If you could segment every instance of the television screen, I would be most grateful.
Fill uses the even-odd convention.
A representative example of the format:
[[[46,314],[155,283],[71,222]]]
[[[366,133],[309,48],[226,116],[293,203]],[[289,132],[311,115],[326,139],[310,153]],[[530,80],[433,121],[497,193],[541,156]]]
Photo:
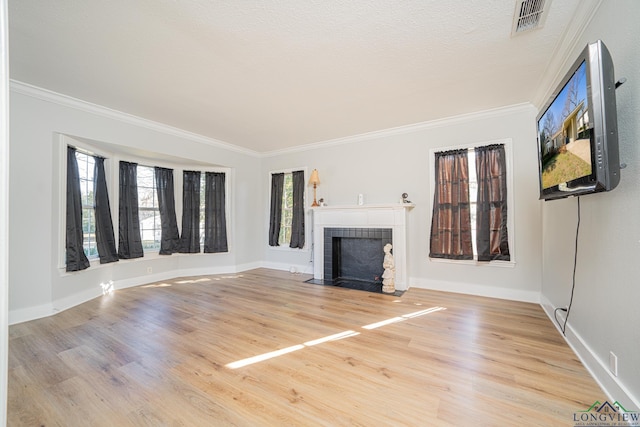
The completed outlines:
[[[579,178],[588,177],[592,174],[592,157],[590,136],[593,126],[589,120],[589,100],[587,94],[587,63],[583,61],[562,89],[538,122],[538,131],[541,144],[541,186],[543,190],[557,186],[567,186]]]
[[[620,167],[618,150],[614,71],[611,56],[602,42],[598,41],[586,46],[570,68],[537,118],[540,199],[548,200],[612,190],[618,185]]]

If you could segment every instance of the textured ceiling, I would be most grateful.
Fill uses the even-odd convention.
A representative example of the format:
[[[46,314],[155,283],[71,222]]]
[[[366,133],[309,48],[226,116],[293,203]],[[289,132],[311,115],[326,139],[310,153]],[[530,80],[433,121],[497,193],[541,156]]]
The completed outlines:
[[[550,11],[543,28],[511,38],[515,0],[448,1],[440,0],[371,1],[345,0],[108,0],[9,0],[10,46],[10,77],[15,80],[263,153],[457,115],[533,101],[544,74],[576,14],[580,0],[550,0]]]

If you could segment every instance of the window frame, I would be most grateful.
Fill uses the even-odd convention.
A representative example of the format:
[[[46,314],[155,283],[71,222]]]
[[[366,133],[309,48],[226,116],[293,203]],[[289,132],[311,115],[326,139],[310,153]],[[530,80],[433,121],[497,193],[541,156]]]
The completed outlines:
[[[176,215],[178,219],[178,226],[180,234],[182,225],[181,220],[182,216],[183,194],[183,171],[187,170],[200,172],[200,219],[199,223],[200,237],[200,252],[187,254],[177,253],[172,255],[189,256],[195,256],[202,255],[206,256],[219,255],[225,255],[232,252],[233,239],[231,214],[232,210],[232,199],[231,194],[233,178],[233,168],[211,166],[211,167],[181,164],[182,165],[165,166],[174,168],[174,179],[176,210]],[[204,246],[205,198],[205,176],[206,172],[225,173],[225,209],[228,252],[204,253]]]
[[[137,177],[138,199],[138,208],[140,220],[140,225],[141,239],[143,247],[143,253],[159,252],[161,241],[161,233],[160,210],[158,200],[156,179],[154,166],[137,163]],[[151,187],[140,185],[140,168],[150,169],[152,182]],[[142,206],[140,188],[151,189],[152,207]],[[152,232],[154,245],[151,247],[145,247],[144,232],[146,230]],[[150,219],[152,217],[154,226],[151,228],[143,228],[143,221]],[[147,218],[142,219],[142,212],[156,213]],[[174,171],[174,181],[175,179],[175,169]]]
[[[111,208],[112,217],[117,214],[117,203],[113,204],[113,198],[117,196],[117,191],[114,193],[112,189],[114,185],[113,182],[109,182],[109,176],[114,175],[113,164],[117,164],[118,160],[113,154],[87,144],[82,141],[63,134],[57,134],[58,149],[57,152],[58,159],[57,164],[59,165],[57,177],[58,181],[58,195],[57,199],[58,203],[58,216],[60,219],[58,222],[58,245],[57,268],[62,275],[71,273],[66,272],[66,195],[67,158],[66,154],[67,146],[74,146],[77,150],[89,155],[99,156],[105,158],[104,168],[107,179],[108,192]],[[89,258],[90,268],[101,266],[99,256]],[[113,226],[115,231],[118,225],[116,216]]]
[[[282,246],[291,244],[291,236],[293,213],[293,172],[284,172],[283,197],[281,202],[282,212],[280,226],[280,232],[278,238],[278,244]],[[287,186],[291,187],[291,191],[287,192]],[[288,234],[288,241],[286,239]]]
[[[174,169],[174,178],[176,209],[176,215],[178,219],[178,227],[181,234],[182,225],[181,220],[182,216],[183,190],[183,171],[189,171],[200,172],[200,187],[199,234],[200,252],[181,255],[195,255],[202,254],[207,255],[226,254],[231,252],[232,238],[230,232],[230,206],[231,200],[230,196],[231,168],[205,167],[194,167],[187,165],[181,167]],[[225,173],[225,212],[226,220],[228,252],[224,252],[204,253],[205,227],[205,204],[206,172],[215,173]],[[180,175],[178,178],[176,170]]]
[[[87,258],[90,262],[95,259],[99,259],[96,237],[95,224],[96,226],[95,216],[94,199],[90,204],[88,197],[90,193],[93,193],[95,186],[95,178],[94,174],[95,166],[95,162],[93,155],[82,149],[76,148],[75,156],[78,164],[80,186],[81,190],[81,214],[83,226],[83,250]],[[89,228],[87,231],[85,228],[85,222],[88,222]],[[79,166],[81,161],[86,165],[83,167]],[[84,214],[89,210],[89,218]],[[79,156],[83,156],[86,160],[79,159]],[[93,176],[89,180],[89,175]],[[85,171],[84,175],[81,171]],[[86,244],[88,241],[88,249]]]
[[[269,230],[269,211],[271,196],[271,183],[272,175],[280,173],[285,174],[285,185],[286,183],[286,176],[288,175],[292,178],[292,173],[296,171],[304,171],[305,180],[308,180],[308,168],[306,167],[301,167],[282,169],[270,171],[268,173],[268,179],[266,184],[268,187],[267,192],[268,196],[266,206],[266,229]],[[290,241],[290,232],[289,235],[289,241],[285,242],[280,241],[280,236],[283,232],[282,227],[282,222],[285,218],[283,205],[283,214],[281,218],[281,227],[278,241],[280,246],[269,246],[267,241],[267,248],[278,251],[308,251],[310,246],[309,239],[305,238],[305,243],[303,248],[293,248],[289,247]],[[307,205],[308,197],[308,182],[305,181],[303,200],[305,216],[307,215],[309,208]],[[305,236],[309,236],[309,222],[305,220]],[[283,188],[283,198],[282,203],[284,204],[287,194]],[[287,228],[291,229],[291,224],[289,224]],[[293,209],[292,205],[289,210]],[[290,218],[292,221],[292,214]]]
[[[200,253],[204,253],[205,229],[205,208],[206,194],[205,190],[206,182],[206,171],[195,169],[200,172],[200,193],[199,202],[200,200],[199,209],[199,234]]]
[[[441,258],[434,258],[428,257],[430,262],[447,263],[480,266],[505,267],[514,267],[516,263],[515,238],[515,213],[513,171],[513,145],[511,137],[502,139],[447,146],[432,148],[429,151],[429,210],[428,224],[431,224],[433,216],[433,201],[435,189],[435,154],[439,152],[464,149],[468,150],[472,150],[478,147],[500,144],[504,144],[507,178],[507,224],[510,261],[496,260],[488,261],[478,261],[476,244],[475,240],[476,232],[475,216],[472,215],[472,228],[474,260],[460,260]],[[474,182],[474,187],[477,188],[477,179],[474,166],[473,174],[470,170],[470,179],[472,175],[475,181],[470,181],[470,188]],[[470,195],[470,200],[476,206],[476,195]],[[469,166],[471,170],[471,164],[475,165],[475,157],[474,160],[469,162]],[[472,213],[476,211],[474,207]]]

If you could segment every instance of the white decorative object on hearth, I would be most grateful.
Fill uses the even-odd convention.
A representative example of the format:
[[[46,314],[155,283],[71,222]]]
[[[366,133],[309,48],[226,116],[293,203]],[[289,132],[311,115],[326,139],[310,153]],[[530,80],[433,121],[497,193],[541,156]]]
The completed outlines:
[[[383,264],[384,271],[382,275],[383,280],[382,281],[382,292],[391,294],[395,292],[395,264],[394,257],[391,253],[392,245],[387,243],[384,247],[384,251],[385,255],[384,257]]]

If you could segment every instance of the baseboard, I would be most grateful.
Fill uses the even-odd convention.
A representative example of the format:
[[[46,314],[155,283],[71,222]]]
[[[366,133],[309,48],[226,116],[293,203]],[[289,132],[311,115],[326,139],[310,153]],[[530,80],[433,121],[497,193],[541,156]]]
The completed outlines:
[[[48,303],[40,305],[24,308],[23,309],[11,310],[8,313],[8,321],[9,325],[12,325],[49,316],[54,313],[53,304]]]
[[[262,262],[260,267],[265,268],[284,271],[288,271],[293,273],[308,274],[313,274],[313,264],[290,264],[280,263],[266,262]]]
[[[96,287],[65,297],[54,300],[51,304],[47,304],[15,310],[9,310],[9,324],[11,325],[54,315],[103,295],[103,287]],[[204,268],[172,270],[160,273],[141,276],[118,280],[112,282],[112,286],[114,290],[123,289],[166,280],[171,280],[179,277],[234,273],[238,272],[238,266],[224,266],[222,267],[210,267]],[[257,264],[250,268],[257,268],[261,265]],[[251,267],[248,263],[245,267]]]
[[[54,315],[61,312],[91,300],[102,295],[104,291],[102,287],[96,287],[94,288],[88,289],[76,294],[54,300],[52,304],[52,313],[49,315]]]
[[[240,264],[236,265],[234,271],[236,273],[242,272],[254,269],[260,268],[262,267],[262,263],[258,262],[251,262],[253,263],[248,263]]]
[[[640,401],[634,397],[624,385],[610,372],[606,363],[597,356],[592,350],[585,340],[573,329],[570,322],[566,323],[564,339],[591,375],[601,388],[610,402],[618,401],[627,408],[640,408]],[[542,295],[540,304],[545,312],[562,336],[562,332],[554,316],[554,312],[555,308],[546,297]],[[565,317],[563,312],[559,312],[560,321],[564,321]]]
[[[414,277],[409,279],[409,288],[413,287],[418,288],[448,292],[458,293],[509,300],[534,303],[540,303],[540,293],[536,291],[516,290],[498,287],[457,282],[444,282]]]
[[[191,274],[185,274],[185,271],[181,270],[171,270],[168,271],[140,276],[119,280],[113,281],[113,289],[115,290],[128,288],[142,285],[165,280],[173,279],[178,277],[187,276]]]

